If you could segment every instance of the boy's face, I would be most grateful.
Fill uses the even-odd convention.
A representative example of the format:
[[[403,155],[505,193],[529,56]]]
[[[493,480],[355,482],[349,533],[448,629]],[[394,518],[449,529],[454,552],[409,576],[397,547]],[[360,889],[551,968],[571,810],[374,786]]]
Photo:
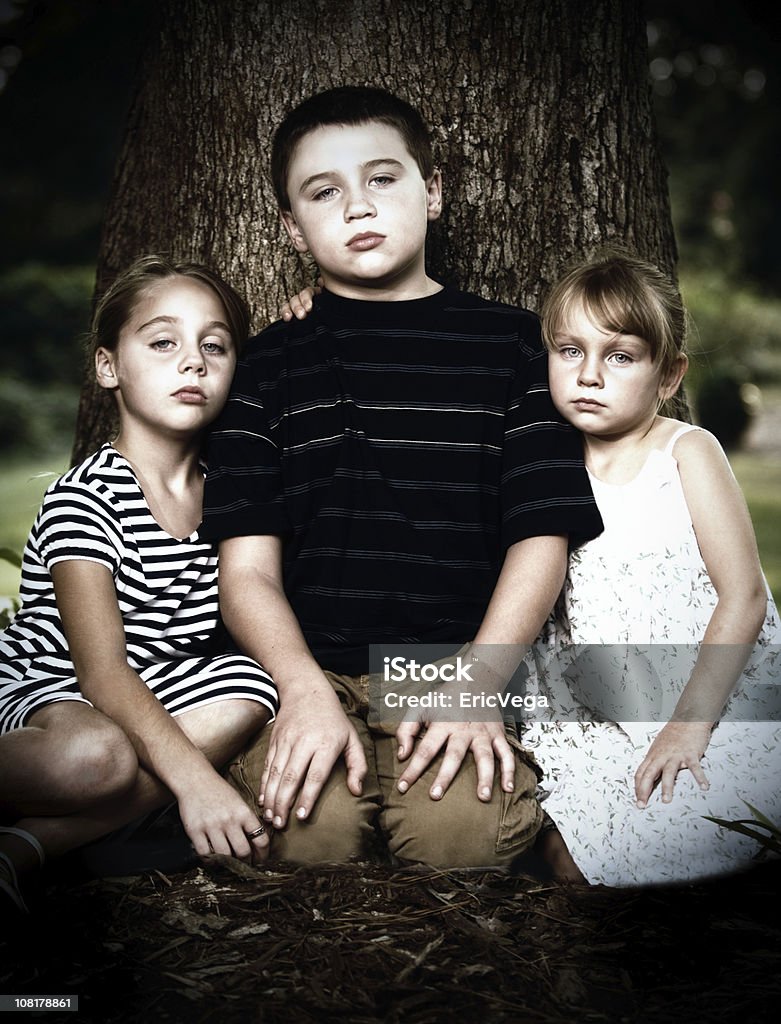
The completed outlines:
[[[424,249],[428,222],[437,218],[441,210],[441,179],[438,171],[426,182],[396,128],[375,121],[352,126],[322,126],[300,139],[291,162],[287,180],[291,210],[282,212],[283,223],[298,252],[310,251],[318,264],[327,289],[347,297],[378,300],[418,298],[439,289],[425,274]]]

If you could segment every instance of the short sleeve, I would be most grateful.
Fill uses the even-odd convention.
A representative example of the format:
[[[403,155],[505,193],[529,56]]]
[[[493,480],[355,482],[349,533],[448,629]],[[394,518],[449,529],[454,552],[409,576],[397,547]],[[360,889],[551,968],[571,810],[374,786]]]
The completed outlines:
[[[275,385],[269,380],[259,381],[259,359],[250,357],[239,361],[226,406],[210,433],[207,454],[208,468],[204,496],[203,522],[199,532],[202,539],[216,541],[237,536],[284,535],[290,532],[281,485],[281,471],[279,451],[270,426],[263,394]]]
[[[95,562],[106,566],[115,576],[122,561],[124,545],[119,521],[108,494],[99,486],[91,487],[85,482],[57,483],[46,492],[38,517],[35,531],[38,549],[41,559],[48,569],[60,561],[79,560]]]
[[[581,435],[559,415],[551,400],[548,383],[547,354],[542,343],[538,319],[529,315],[523,322],[518,341],[518,359],[506,415],[502,478],[502,528],[504,549],[527,537],[547,535],[568,535],[572,547],[603,532],[602,521],[593,496],[584,464]]]

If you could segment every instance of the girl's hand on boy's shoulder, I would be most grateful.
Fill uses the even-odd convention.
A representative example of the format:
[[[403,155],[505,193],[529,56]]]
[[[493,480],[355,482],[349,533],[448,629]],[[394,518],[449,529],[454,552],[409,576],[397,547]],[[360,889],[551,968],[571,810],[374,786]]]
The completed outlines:
[[[635,774],[635,794],[638,807],[644,809],[656,785],[661,784],[661,798],[664,803],[672,802],[675,783],[679,771],[686,768],[690,771],[703,791],[710,787],[700,763],[710,740],[711,723],[671,721],[665,725],[655,738]]]
[[[323,278],[319,276],[314,287],[307,286],[298,293],[290,298],[280,307],[279,314],[281,319],[289,323],[293,318],[303,319],[310,313],[313,307],[313,298],[323,290]]]

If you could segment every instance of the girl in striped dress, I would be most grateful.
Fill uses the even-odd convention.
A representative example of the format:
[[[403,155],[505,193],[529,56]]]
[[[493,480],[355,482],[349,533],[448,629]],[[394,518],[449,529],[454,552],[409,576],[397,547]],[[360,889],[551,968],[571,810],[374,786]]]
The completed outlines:
[[[241,654],[228,654],[219,618],[216,550],[198,539],[204,469],[199,457],[203,432],[223,406],[249,320],[244,303],[228,285],[204,266],[176,265],[152,256],[141,258],[113,283],[96,307],[91,338],[97,384],[114,394],[120,423],[116,438],[56,481],[47,491],[24,551],[20,610],[0,639],[0,894],[24,910],[21,883],[49,856],[61,855],[175,799],[186,831],[197,853],[263,858],[269,846],[258,817],[217,772],[276,712],[276,691],[270,678],[258,664]]]

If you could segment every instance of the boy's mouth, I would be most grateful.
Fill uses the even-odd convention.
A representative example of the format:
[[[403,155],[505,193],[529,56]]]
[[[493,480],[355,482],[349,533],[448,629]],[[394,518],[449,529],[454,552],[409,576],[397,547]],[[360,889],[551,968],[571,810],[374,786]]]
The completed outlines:
[[[346,247],[360,251],[371,250],[385,240],[385,236],[372,232],[366,232],[354,235],[346,244]]]

